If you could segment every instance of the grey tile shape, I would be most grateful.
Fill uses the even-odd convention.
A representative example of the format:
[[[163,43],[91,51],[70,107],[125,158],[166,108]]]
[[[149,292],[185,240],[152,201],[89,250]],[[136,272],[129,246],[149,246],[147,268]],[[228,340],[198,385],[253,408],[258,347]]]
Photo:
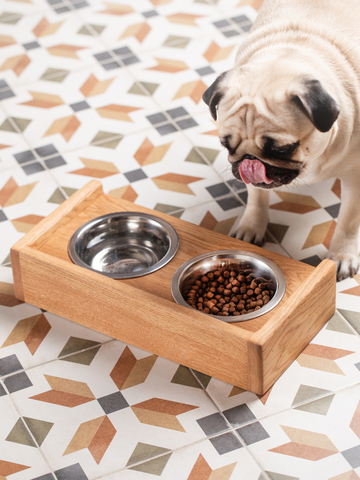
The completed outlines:
[[[211,66],[205,66],[207,67],[203,67],[195,70],[201,76],[205,76],[210,74],[215,73],[215,72]]]
[[[89,6],[89,4],[85,1],[84,0],[78,3],[73,4],[74,8],[77,9],[83,8]]]
[[[106,414],[109,414],[123,409],[129,407],[128,403],[120,391],[113,393],[98,399],[97,400],[100,405]]]
[[[301,262],[302,262],[315,267],[319,265],[321,261],[321,259],[319,256],[315,255],[313,256],[302,259],[301,258]]]
[[[233,17],[230,19],[236,23],[241,23],[250,22],[250,20],[247,16],[242,14],[242,15],[237,16]]]
[[[247,204],[248,196],[248,191],[246,190],[241,192],[238,194],[238,198],[239,196],[240,200],[242,200],[245,205]]]
[[[211,436],[225,431],[229,429],[229,426],[223,417],[220,413],[215,413],[197,420],[197,422],[201,428],[207,436]]]
[[[104,63],[101,64],[105,70],[111,70],[115,69],[120,68],[122,67],[120,63],[113,61],[114,62]]]
[[[149,18],[160,15],[155,11],[157,10],[148,10],[150,11],[143,12],[142,14],[145,18]]]
[[[4,388],[2,384],[0,382],[0,397],[3,396],[7,395],[7,393]]]
[[[223,413],[224,415],[233,427],[237,427],[256,420],[255,416],[250,409],[246,404],[242,404],[224,411]]]
[[[21,164],[35,160],[36,158],[32,151],[30,150],[26,150],[28,151],[21,152],[14,155],[14,157],[20,165]]]
[[[132,56],[124,58],[121,59],[121,60],[126,66],[129,65],[140,62],[140,60],[137,56],[133,55]]]
[[[120,57],[134,53],[130,50],[130,48],[126,46],[124,47],[120,47],[116,49],[115,48],[112,52],[116,55]]]
[[[333,331],[347,334],[351,335],[355,335],[355,334],[351,328],[346,320],[344,320],[340,314],[342,312],[339,308],[339,311],[335,311],[334,315],[331,318],[328,322],[325,329]],[[360,333],[360,313],[358,313],[358,318],[356,323],[358,324],[358,333]],[[346,318],[345,314],[344,317]]]
[[[240,32],[236,30],[232,29],[230,30],[222,31],[223,35],[228,38],[229,38],[240,35]]]
[[[360,445],[359,445],[342,452],[341,453],[353,469],[360,467]]]
[[[26,174],[29,175],[45,170],[45,169],[39,162],[36,162],[22,166],[23,169]]]
[[[112,59],[112,57],[109,52],[105,51],[97,54],[94,54],[94,56],[99,62],[103,62],[105,60]]]
[[[176,108],[168,110],[166,112],[172,119],[176,119],[176,118],[188,115],[188,114],[187,110],[183,107],[176,107]]]
[[[338,217],[341,205],[341,203],[338,203],[327,207],[325,207],[325,211],[327,211],[334,219]]]
[[[32,386],[32,383],[29,378],[25,371],[18,373],[5,378],[4,383],[9,392],[12,393]]]
[[[360,312],[342,309],[338,309],[341,315],[345,318],[356,331],[360,334]]]
[[[227,182],[231,187],[234,191],[239,192],[247,191],[247,189],[246,185],[242,182],[236,179],[237,178],[233,178],[227,181]]]
[[[131,183],[148,178],[147,176],[142,169],[139,169],[124,173],[125,176],[128,180]]]
[[[236,431],[246,444],[246,445],[250,445],[256,443],[270,437],[269,435],[260,422],[255,422],[240,428],[236,430]]]
[[[226,197],[217,200],[218,205],[223,209],[221,210],[227,211],[237,207],[242,206],[242,205],[238,198],[233,195],[231,196]]]
[[[359,363],[353,365],[360,371],[360,361]]]
[[[220,183],[207,187],[206,188],[206,189],[210,194],[213,198],[215,198],[226,195],[230,193],[231,193],[229,188],[228,187],[225,183]]]
[[[0,222],[6,221],[7,219],[7,218],[4,212],[2,211],[4,210],[0,210]]]
[[[63,2],[63,0],[47,0],[47,2],[51,5],[55,5],[62,4]]]
[[[235,435],[232,431],[219,436],[213,437],[209,439],[209,440],[220,456],[222,455],[238,449],[242,448],[243,446],[239,439]]]
[[[219,29],[221,29],[227,27],[231,25],[229,21],[225,19],[221,20],[218,21],[214,22],[213,21],[213,26],[214,25]]]
[[[47,168],[52,169],[66,164],[66,162],[61,155],[53,157],[52,157],[44,161],[45,165],[46,163]]]
[[[40,48],[40,44],[36,41],[31,41],[33,42],[30,42],[23,44],[23,46],[27,51],[30,50],[37,48]]]
[[[54,146],[53,144],[50,144],[36,148],[35,149],[36,153],[42,158],[43,158],[47,157],[56,153],[58,153],[58,150]]]
[[[10,98],[15,96],[15,95],[11,89],[7,89],[3,90],[0,90],[0,101],[3,100]]]
[[[199,124],[192,118],[186,118],[188,119],[183,119],[176,122],[177,126],[181,129],[183,130],[197,126]]]
[[[300,480],[299,477],[296,477],[285,475],[278,473],[274,472],[266,471],[267,475],[272,479],[270,480]],[[257,480],[262,480],[261,477]]]
[[[5,357],[1,358],[0,361],[0,376],[8,375],[23,369],[22,365],[15,354]]]
[[[249,25],[245,25],[241,26],[241,29],[244,33],[248,33],[250,30],[252,26],[252,24],[247,24]]]
[[[88,105],[87,101],[79,101],[81,102],[74,103],[69,106],[73,109],[74,112],[76,112],[80,111],[90,108],[89,103]]]
[[[70,10],[70,8],[66,6],[61,6],[63,7],[55,8],[54,7],[54,11],[59,14],[62,13],[71,11]]]
[[[166,135],[177,131],[176,127],[172,124],[170,123],[159,126],[157,126],[156,129],[160,135]]]
[[[163,113],[159,112],[160,113],[153,114],[146,117],[148,120],[152,125],[156,125],[167,121],[167,118]]]
[[[54,472],[57,480],[88,480],[88,478],[84,471],[79,463],[72,465],[58,470]]]

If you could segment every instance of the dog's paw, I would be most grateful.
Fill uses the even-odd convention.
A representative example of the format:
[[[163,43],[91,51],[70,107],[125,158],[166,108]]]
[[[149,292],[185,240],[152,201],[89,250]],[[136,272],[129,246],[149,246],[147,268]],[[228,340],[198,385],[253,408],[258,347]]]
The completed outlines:
[[[267,222],[265,225],[258,225],[241,221],[237,228],[230,235],[242,241],[249,243],[260,246],[264,245]]]
[[[359,256],[354,255],[350,254],[338,254],[329,252],[327,256],[331,260],[335,261],[336,265],[337,273],[337,282],[353,276],[357,273],[360,264],[359,260]]]

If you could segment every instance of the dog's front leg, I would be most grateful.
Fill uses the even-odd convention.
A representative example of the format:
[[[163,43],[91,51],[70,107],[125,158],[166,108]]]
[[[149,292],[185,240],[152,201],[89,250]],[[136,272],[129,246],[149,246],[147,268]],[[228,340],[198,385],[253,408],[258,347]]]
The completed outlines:
[[[238,225],[232,233],[234,237],[249,243],[259,245],[263,245],[266,230],[269,218],[269,191],[254,187],[254,186],[250,184],[246,187],[248,188],[248,197],[246,209]]]
[[[341,180],[341,206],[336,228],[331,243],[327,257],[335,261],[337,266],[337,281],[353,276],[357,273],[359,266],[359,261],[358,240],[360,221],[360,197],[359,184],[351,180]]]

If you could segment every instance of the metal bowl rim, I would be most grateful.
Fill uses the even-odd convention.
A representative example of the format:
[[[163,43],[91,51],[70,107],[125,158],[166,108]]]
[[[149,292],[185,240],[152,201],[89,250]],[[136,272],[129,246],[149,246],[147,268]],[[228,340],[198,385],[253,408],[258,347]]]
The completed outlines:
[[[71,259],[76,265],[86,268],[92,271],[114,279],[124,279],[140,277],[154,272],[166,265],[175,255],[179,246],[179,238],[175,229],[166,221],[154,215],[146,213],[132,211],[130,212],[117,212],[103,215],[90,220],[77,229],[72,236],[69,242],[68,248],[68,252]],[[167,231],[169,238],[169,249],[162,259],[158,262],[149,267],[134,274],[121,274],[105,272],[100,271],[93,268],[84,262],[78,254],[76,250],[76,245],[82,235],[89,230],[111,218],[117,218],[121,219],[121,217],[138,217],[158,223]]]
[[[251,259],[255,259],[264,263],[271,269],[277,281],[277,287],[275,295],[272,298],[266,305],[257,311],[246,314],[233,317],[227,317],[199,312],[210,317],[229,323],[236,323],[251,320],[260,316],[266,313],[275,307],[281,301],[286,289],[286,280],[284,274],[278,265],[266,257],[255,253],[242,250],[218,250],[201,254],[190,259],[182,264],[178,269],[173,276],[171,284],[171,293],[176,303],[188,308],[192,308],[185,300],[182,295],[179,288],[179,281],[189,267],[205,259],[218,256],[225,256],[224,260],[227,259],[231,260],[231,256],[235,258],[242,257],[238,260],[246,260],[245,256]]]

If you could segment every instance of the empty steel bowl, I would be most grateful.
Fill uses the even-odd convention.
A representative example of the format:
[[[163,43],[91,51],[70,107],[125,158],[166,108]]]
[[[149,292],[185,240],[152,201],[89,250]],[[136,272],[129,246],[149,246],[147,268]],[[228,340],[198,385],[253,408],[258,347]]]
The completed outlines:
[[[175,273],[172,279],[171,288],[172,296],[177,303],[186,307],[192,308],[186,301],[183,295],[195,281],[200,279],[204,275],[230,265],[236,264],[240,269],[248,265],[258,277],[268,275],[276,287],[275,293],[269,302],[258,310],[245,314],[233,316],[222,316],[204,313],[202,314],[230,323],[250,320],[264,314],[269,311],[277,305],[283,296],[286,288],[286,281],[283,273],[279,267],[273,262],[265,257],[249,252],[237,250],[223,250],[205,253],[195,257],[184,263]]]
[[[68,249],[70,257],[74,263],[112,278],[121,279],[137,277],[149,274],[163,267],[173,258],[178,248],[179,240],[175,229],[167,222],[153,215],[135,212],[122,212],[109,214],[91,220],[78,229],[71,238]]]

